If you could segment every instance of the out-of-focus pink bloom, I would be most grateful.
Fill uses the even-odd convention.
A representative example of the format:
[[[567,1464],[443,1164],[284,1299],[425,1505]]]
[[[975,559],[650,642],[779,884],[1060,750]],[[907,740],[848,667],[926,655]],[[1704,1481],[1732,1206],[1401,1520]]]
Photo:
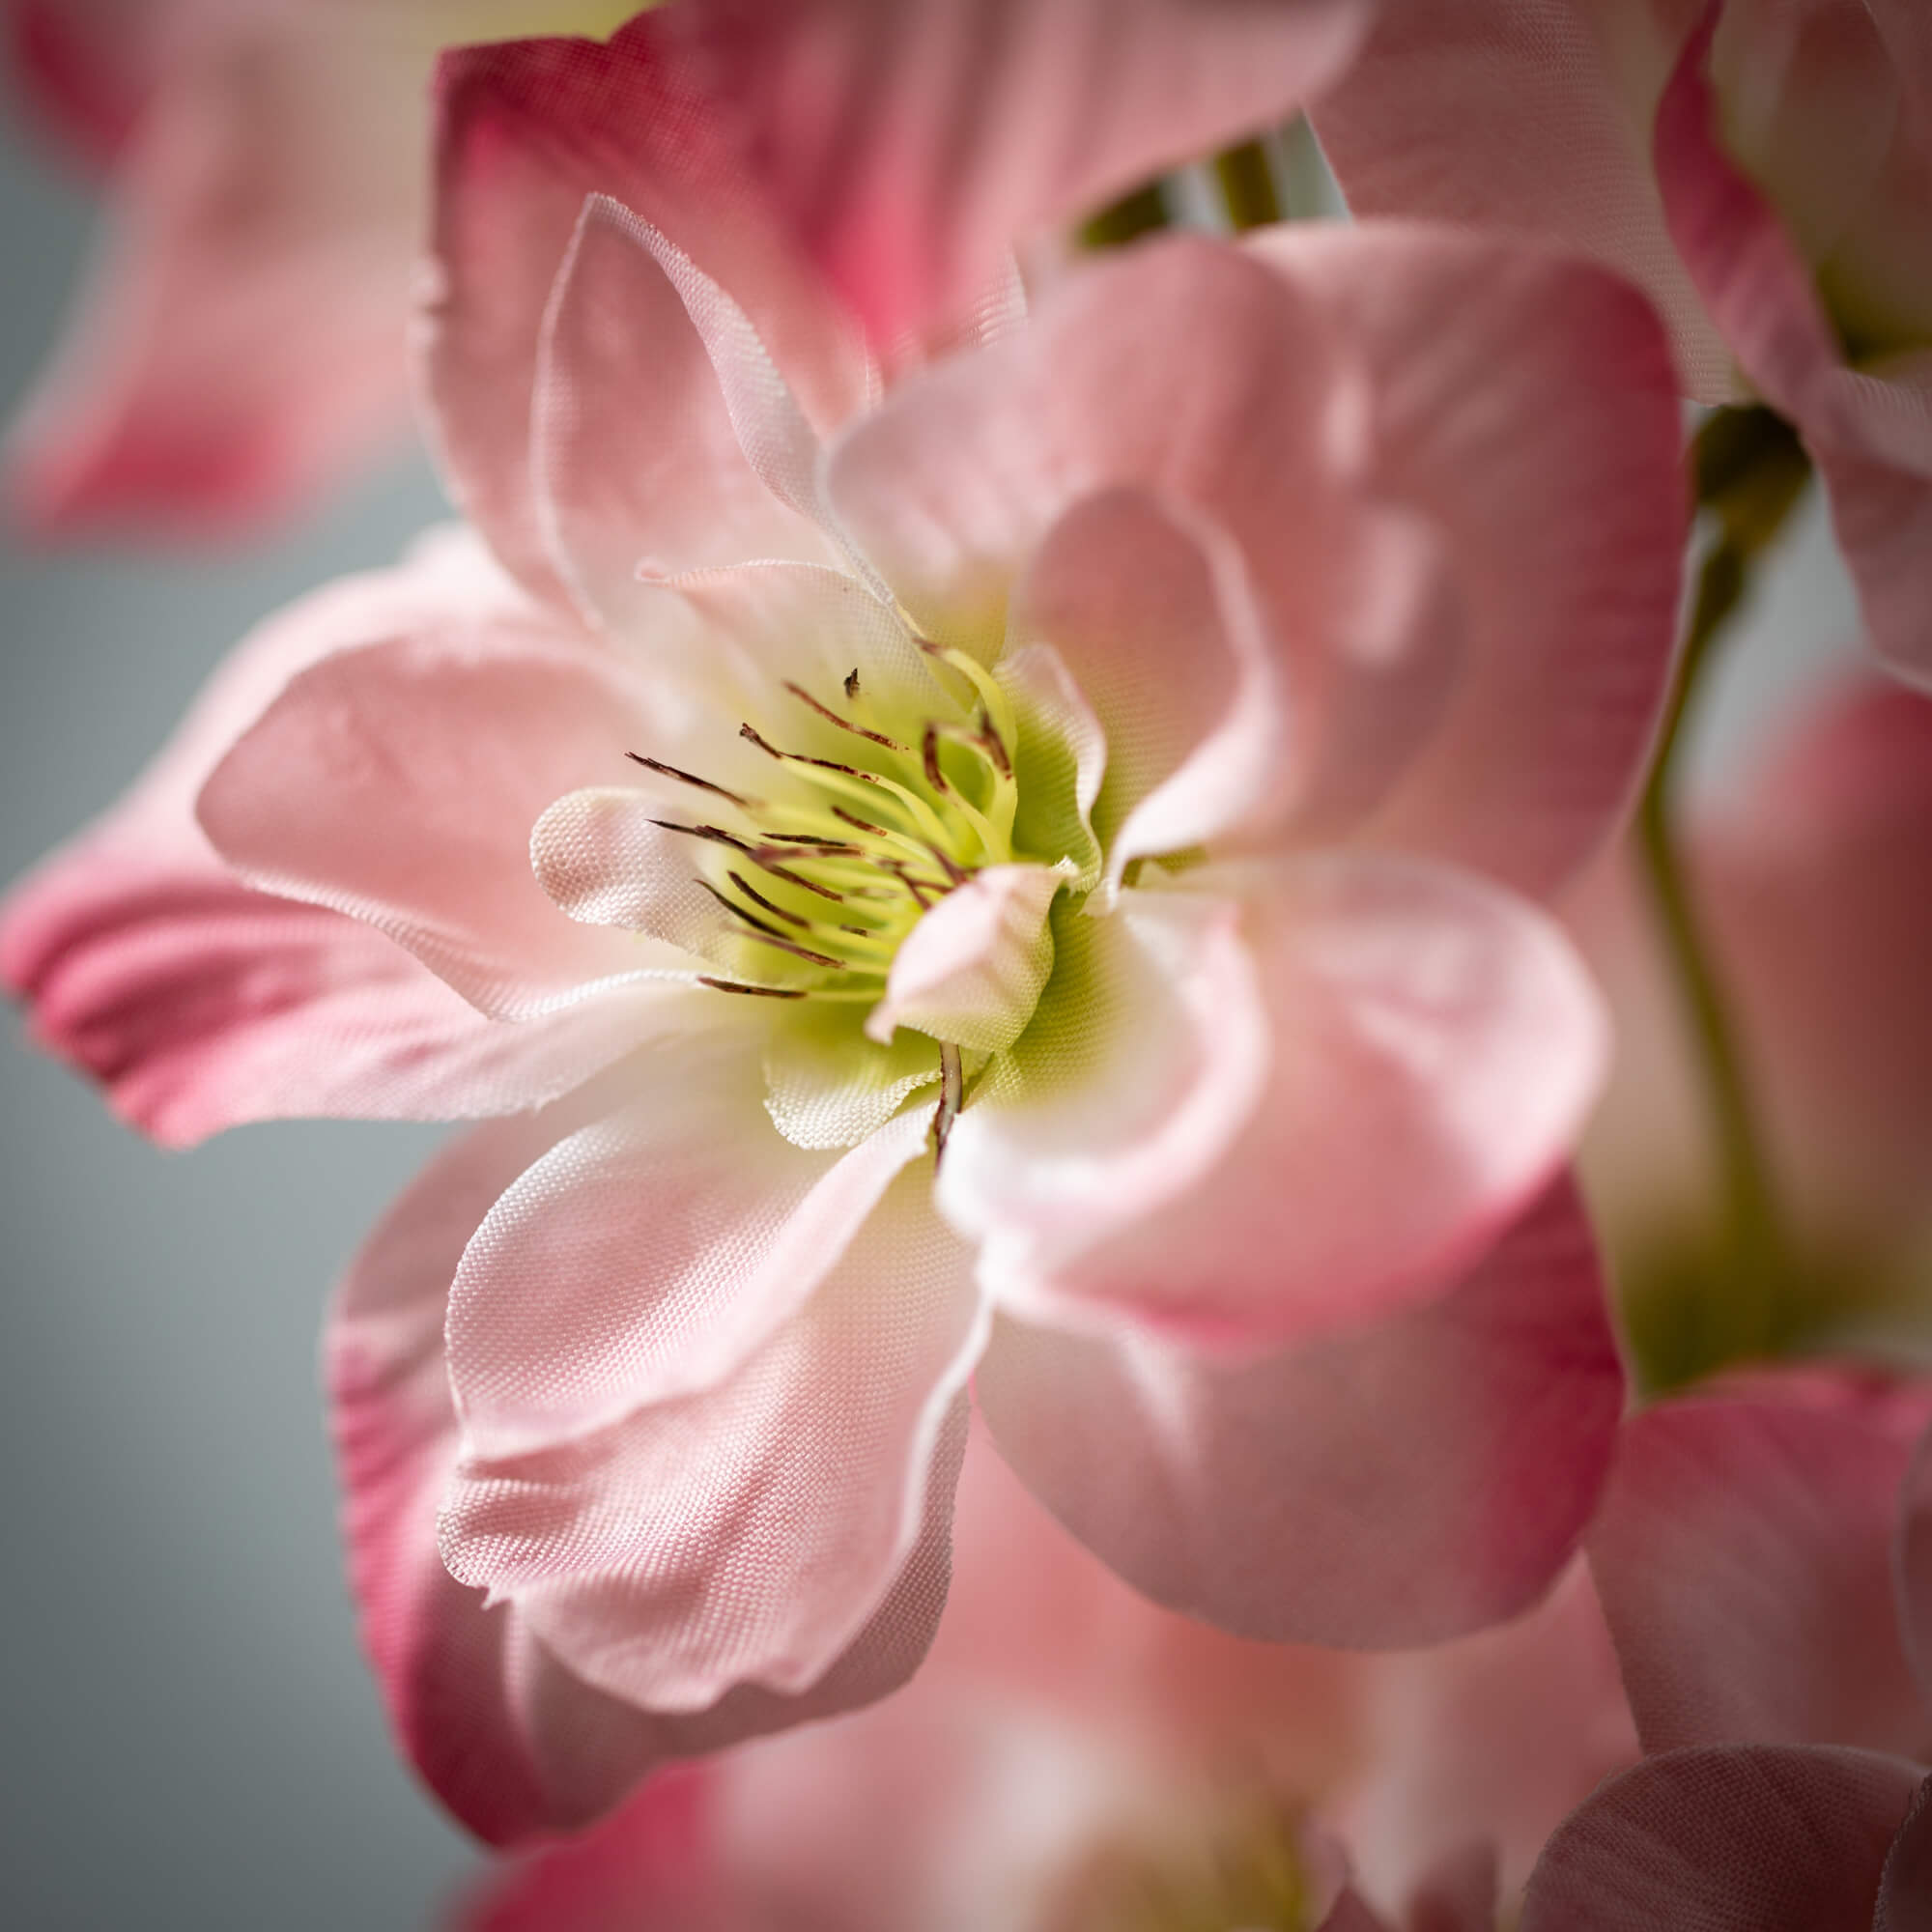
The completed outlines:
[[[1470,5],[1391,7],[1361,61],[1320,116],[1321,136],[1358,213],[1432,213],[1583,246],[1637,276],[1670,316],[1689,392],[1708,402],[1753,392],[1798,425],[1829,484],[1835,522],[1875,643],[1895,667],[1921,682],[1932,677],[1932,37],[1919,0],[1472,0]]]
[[[1580,1809],[1554,1837],[1529,1887],[1520,1932],[1902,1932],[1932,1922],[1932,1778],[1908,1761],[1851,1748],[1761,1746],[1688,1747],[1650,1758],[1614,1780]]]
[[[1605,1787],[1555,1834],[1529,1886],[1524,1932],[1891,1932],[1932,1920],[1932,1786],[1922,1764],[1932,1740],[1932,1683],[1914,1671],[1932,1635],[1932,1569],[1923,1556],[1932,1511],[1926,1448],[1913,1449],[1931,1405],[1923,1391],[1893,1391],[1813,1375],[1749,1382],[1647,1411],[1628,1425],[1604,1508],[1589,1539],[1590,1560],[1648,1759]]]
[[[402,426],[406,410],[405,318],[425,219],[431,68],[437,46],[536,31],[608,33],[639,11],[636,0],[5,0],[14,69],[39,117],[110,182],[112,227],[61,350],[11,434],[7,481],[15,514],[42,534],[133,523],[195,533],[233,530],[294,506]],[[1362,35],[1372,0],[1289,0],[1275,7],[1169,0],[822,0],[775,8],[753,0],[679,0],[631,37],[672,144],[702,115],[745,203],[762,202],[888,343],[986,299],[1013,238],[1186,156],[1290,112],[1344,64]]]
[[[837,299],[773,230],[632,29],[607,51],[557,42],[462,56],[444,69],[432,384],[453,483],[482,531],[314,601],[264,631],[131,801],[14,897],[0,958],[49,1043],[104,1075],[127,1110],[180,1139],[280,1108],[503,1119],[443,1155],[365,1249],[336,1309],[328,1353],[368,1637],[408,1748],[459,1813],[493,1839],[593,1815],[648,1764],[876,1697],[918,1663],[942,1606],[969,1375],[1002,1453],[1076,1533],[1148,1595],[1248,1634],[1386,1645],[1445,1637],[1519,1612],[1558,1572],[1595,1500],[1621,1398],[1592,1242],[1563,1171],[1605,1045],[1595,998],[1561,934],[1532,903],[1594,850],[1626,803],[1667,671],[1681,526],[1674,388],[1660,332],[1634,294],[1586,266],[1408,229],[1269,237],[1251,251],[1176,239],[1069,277],[1020,331],[904,382],[885,399]]]
[[[407,412],[406,314],[424,217],[430,70],[440,43],[553,24],[601,32],[635,11],[620,0],[7,0],[4,21],[16,75],[39,118],[109,182],[110,227],[61,348],[10,433],[6,479],[14,514],[39,534],[135,524],[191,533],[230,531],[290,509],[403,427]]]
[[[1827,1300],[1810,1312],[1836,1324],[1822,1340],[1922,1353],[1928,1182],[1932,1182],[1932,1033],[1922,998],[1932,955],[1926,882],[1932,878],[1932,700],[1891,682],[1864,677],[1809,704],[1731,788],[1694,807],[1685,834],[1699,914],[1731,1006],[1785,1209],[1813,1269],[1844,1276],[1835,1318]],[[1588,1193],[1632,1282],[1706,1238],[1718,1186],[1677,989],[1666,980],[1642,886],[1621,862],[1603,867],[1572,902],[1573,922],[1608,994],[1617,1022],[1618,1057],[1585,1149]]]
[[[1637,1753],[1603,1626],[1579,1566],[1550,1601],[1513,1626],[1427,1652],[1382,1660],[1242,1643],[1151,1607],[1082,1554],[976,1439],[967,1456],[956,1534],[961,1574],[931,1660],[916,1685],[879,1708],[666,1776],[596,1831],[489,1883],[458,1918],[466,1932],[582,1932],[660,1922],[738,1932],[867,1932],[917,1926],[921,1932],[1120,1932],[1145,1924],[1379,1925],[1369,1901],[1416,1932],[1493,1932],[1498,1899],[1518,1897],[1535,1853],[1566,1812]]]

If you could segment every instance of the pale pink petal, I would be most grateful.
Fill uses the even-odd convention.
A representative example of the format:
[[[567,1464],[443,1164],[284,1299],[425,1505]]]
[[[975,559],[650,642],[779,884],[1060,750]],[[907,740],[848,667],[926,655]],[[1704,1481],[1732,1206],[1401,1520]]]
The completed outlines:
[[[170,1146],[187,1144],[243,1121],[309,1114],[446,1119],[508,1111],[556,1096],[643,1038],[658,1025],[643,997],[582,1008],[538,1027],[496,1026],[391,940],[338,913],[270,896],[243,884],[213,851],[192,815],[195,797],[213,765],[295,674],[319,658],[452,611],[495,608],[501,586],[467,542],[442,540],[425,547],[401,568],[345,580],[269,621],[225,663],[154,766],[112,812],[12,891],[0,921],[0,979],[29,1006],[29,1023],[42,1042],[105,1083],[118,1113]]]
[[[1171,165],[1284,118],[1346,65],[1370,11],[1356,0],[1282,0],[1265,7],[1205,0],[825,0],[777,10],[751,0],[716,0],[667,22],[692,31],[752,163],[818,264],[881,344],[955,317],[997,281],[1007,248],[1052,219],[1072,215]]]
[[[1393,1903],[1455,1865],[1459,1849],[1485,1840],[1499,1856],[1503,1891],[1516,1897],[1550,1832],[1605,1778],[1637,1760],[1639,1749],[1609,1635],[1585,1563],[1578,1556],[1546,1600],[1518,1620],[1446,1645],[1379,1660],[1370,1683],[1366,1772],[1335,1824],[1346,1839],[1361,1882],[1375,1897]],[[1482,1925],[1493,1932],[1493,1911]]]
[[[833,548],[817,524],[816,437],[736,301],[658,230],[605,195],[588,200],[559,275],[543,329],[533,408],[531,459],[537,519],[553,564],[591,622],[622,627],[636,606],[639,571],[658,577],[758,556],[831,561]]]
[[[1915,1798],[1922,1775],[1907,1762],[1856,1750],[1759,1746],[1682,1749],[1655,1757],[1608,1783],[1555,1833],[1530,1884],[1520,1932],[1905,1932],[1906,1921],[1878,1927],[1873,1912],[1889,1849]]]
[[[469,1456],[500,1460],[580,1438],[649,1407],[700,1394],[725,1381],[809,1301],[902,1169],[926,1150],[925,1120],[906,1116],[845,1155],[805,1152],[773,1132],[764,1117],[758,1057],[741,1041],[726,1041],[654,1054],[640,1080],[642,1096],[561,1142],[506,1191],[477,1231],[452,1286],[447,1338],[451,1378]]]
[[[326,1350],[332,1422],[348,1502],[344,1520],[365,1639],[399,1743],[435,1792],[476,1834],[500,1845],[584,1824],[615,1804],[642,1773],[665,1759],[716,1750],[743,1738],[867,1702],[904,1682],[925,1652],[945,1596],[950,1553],[951,1482],[939,1481],[912,1551],[868,1626],[807,1696],[787,1699],[746,1686],[696,1716],[665,1716],[609,1697],[562,1666],[513,1605],[493,1605],[449,1576],[437,1548],[437,1505],[457,1463],[458,1432],[441,1348],[447,1289],[469,1236],[502,1188],[622,1087],[608,1084],[548,1114],[490,1124],[447,1151],[402,1199],[358,1257],[335,1302]]]
[[[1386,1924],[1369,1906],[1357,1891],[1350,1888],[1341,1893],[1318,1928],[1318,1932],[1387,1932]]]
[[[1238,899],[1268,1047],[1240,1045],[1254,1019],[1229,1001],[1203,997],[1194,1022],[1205,1060],[1244,1060],[1263,1083],[1240,1115],[1211,1122],[1216,1140],[1191,1139],[1172,1180],[1136,1185],[1111,1140],[1069,1131],[1092,1112],[1107,1081],[1067,1071],[1058,1102],[990,1087],[956,1127],[939,1193],[950,1213],[984,1231],[988,1287],[1014,1311],[1091,1321],[1100,1307],[1209,1338],[1280,1339],[1353,1324],[1436,1293],[1469,1265],[1565,1161],[1599,1085],[1608,1044],[1599,1000],[1564,937],[1536,910],[1463,873],[1366,854],[1273,862],[1200,874],[1202,889]],[[1133,1009],[1122,1003],[1123,1078],[1146,1079]],[[1046,1029],[1037,1052],[1043,1065],[1067,1049]],[[1171,920],[1175,896],[1133,895]]]
[[[923,1173],[898,1180],[797,1314],[716,1387],[644,1407],[598,1435],[509,1461],[465,1460],[444,1503],[444,1555],[459,1577],[513,1599],[533,1631],[589,1683],[650,1709],[700,1713],[738,1685],[797,1696],[810,1691],[878,1611],[942,1497],[947,1518],[964,1435],[963,1383],[982,1346],[983,1328],[966,1249],[931,1216]]]
[[[657,14],[646,14],[605,43],[557,39],[469,48],[444,56],[439,75],[435,225],[431,244],[436,270],[423,354],[440,440],[460,502],[521,578],[554,599],[564,594],[551,567],[534,505],[529,441],[540,336],[553,287],[588,195],[606,194],[634,210],[732,296],[818,430],[838,424],[866,398],[869,380],[864,350],[749,180],[686,56]],[[640,530],[640,556],[655,540]]]
[[[1274,644],[1254,601],[1240,554],[1227,537],[1137,490],[1119,490],[1089,498],[1067,513],[1047,536],[1015,594],[1012,628],[1020,644],[1041,641],[1054,648],[1105,731],[1105,779],[1092,816],[1116,884],[1132,859],[1184,850],[1264,817],[1270,800],[1282,794],[1291,705]]]
[[[1590,1545],[1591,1559],[1641,1736],[1649,1750],[1717,1743],[1841,1743],[1910,1751],[1932,1735],[1900,1646],[1890,1567],[1892,1535],[1910,1443],[1893,1419],[1861,1410],[1849,1395],[1838,1405],[1737,1399],[1686,1402],[1656,1407],[1629,1423]]]
[[[1279,637],[1292,648],[1302,642],[1289,617],[1319,608],[1304,577],[1315,571],[1324,592],[1333,569],[1321,548],[1342,528],[1334,481],[1360,401],[1359,384],[1319,316],[1241,252],[1196,238],[1172,238],[1068,275],[1045,294],[1025,331],[904,383],[832,448],[826,484],[835,509],[924,635],[996,654],[1005,638],[1009,596],[1021,568],[1063,515],[1083,497],[1116,485],[1153,489],[1218,518],[1245,552]]]
[[[1084,1337],[1001,1319],[976,1380],[977,1395],[1003,1453],[1070,1529],[1147,1595],[1245,1635],[1379,1648],[1436,1641],[1514,1614],[1545,1590],[1576,1546],[1605,1473],[1622,1398],[1622,1378],[1604,1307],[1595,1250],[1573,1189],[1557,1185],[1462,1284],[1431,1305],[1366,1330],[1240,1364],[1188,1352],[1152,1339]]]
[[[885,995],[867,1019],[866,1032],[872,1040],[890,1045],[896,1028],[906,1027],[977,1052],[1005,1053],[1028,1023],[1053,964],[1053,941],[1046,928],[1046,914],[1065,878],[1061,871],[1046,867],[1014,865],[986,867],[923,914],[893,958]]]
[[[625,753],[665,733],[650,688],[619,662],[557,633],[527,608],[471,616],[452,612],[361,649],[340,653],[298,675],[223,759],[201,792],[198,816],[212,842],[242,876],[262,889],[352,914],[397,939],[474,1003],[500,1017],[530,1017],[567,1006],[592,982],[644,974],[668,962],[645,940],[571,921],[554,906],[530,869],[530,831],[551,802],[587,781],[631,771]]]
[[[1072,914],[1055,922],[1056,965],[1033,1025],[954,1123],[935,1195],[943,1214],[982,1250],[981,1276],[996,1298],[1009,1300],[1039,1270],[1039,1251],[1120,1230],[1199,1184],[1248,1121],[1267,1077],[1268,1031],[1252,962],[1239,937],[1239,910],[1231,900],[1133,891],[1103,920]]]
[[[419,153],[430,45],[324,10],[242,10],[219,21],[168,20],[170,46],[139,121],[118,156],[112,225],[61,349],[8,437],[6,484],[15,513],[42,533],[137,520],[201,533],[243,527],[289,509],[403,426],[407,410],[404,317],[422,205]]]
[[[1462,609],[1462,652],[1453,688],[1423,754],[1372,825],[1374,836],[1404,849],[1433,853],[1540,893],[1567,878],[1615,832],[1634,799],[1672,666],[1686,507],[1675,379],[1656,320],[1634,292],[1593,268],[1489,240],[1370,223],[1352,230],[1275,229],[1253,244],[1369,363],[1379,484],[1422,511],[1439,534]]]
[[[1932,475],[1871,460],[1848,449],[1819,448],[1818,463],[1828,484],[1834,529],[1854,577],[1865,628],[1876,651],[1892,668],[1923,690],[1932,684]]]
[[[949,717],[955,709],[941,693],[899,612],[867,584],[842,570],[803,563],[767,560],[694,572],[664,585],[645,586],[650,595],[680,598],[705,627],[687,655],[702,658],[702,676],[731,716],[722,721],[730,735],[745,717],[754,716],[788,744],[816,730],[816,721],[786,688],[798,684],[821,703],[842,704],[845,679],[856,671],[862,699],[917,693],[920,704],[933,717]],[[769,785],[772,768],[748,753],[745,769]],[[649,649],[649,638],[639,638],[638,647]]]
[[[1419,216],[1579,250],[1628,274],[1647,292],[1667,320],[1689,393],[1710,402],[1729,400],[1736,389],[1731,358],[1676,253],[1664,225],[1648,146],[1656,103],[1694,0],[1641,8],[1611,0],[1457,0],[1457,4],[1385,6],[1360,56],[1317,106],[1314,116],[1322,146],[1357,216]]]

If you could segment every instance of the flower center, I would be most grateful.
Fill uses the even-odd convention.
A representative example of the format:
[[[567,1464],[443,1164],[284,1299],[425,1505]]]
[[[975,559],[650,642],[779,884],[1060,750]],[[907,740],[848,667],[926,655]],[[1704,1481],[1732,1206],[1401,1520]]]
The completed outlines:
[[[781,687],[822,744],[829,725],[847,755],[838,758],[785,748],[786,730],[742,724],[739,736],[773,761],[777,781],[770,796],[753,796],[635,752],[638,764],[730,806],[729,823],[653,821],[693,840],[695,875],[726,915],[726,949],[734,971],[700,977],[700,983],[726,993],[767,998],[873,1004],[881,999],[895,951],[924,912],[985,867],[1010,862],[1019,795],[1012,763],[1017,728],[1007,696],[982,667],[964,653],[923,641],[920,647],[962,700],[955,719],[925,718],[895,736],[876,715],[855,668],[833,702],[787,679]]]

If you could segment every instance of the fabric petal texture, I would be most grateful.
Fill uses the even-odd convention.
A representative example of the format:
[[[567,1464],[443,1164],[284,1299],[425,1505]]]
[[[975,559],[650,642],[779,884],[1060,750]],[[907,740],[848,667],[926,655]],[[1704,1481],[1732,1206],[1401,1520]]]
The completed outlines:
[[[1923,1774],[1902,1760],[1848,1749],[1766,1746],[1688,1748],[1654,1757],[1607,1784],[1555,1833],[1529,1886],[1521,1923],[1524,1932],[1882,1932],[1911,1922],[1874,1917],[1888,1858],[1918,1793]]]
[[[927,1509],[900,1570],[849,1647],[802,1697],[785,1697],[748,1685],[689,1715],[653,1711],[597,1690],[560,1662],[516,1603],[490,1603],[448,1574],[436,1545],[439,1500],[458,1463],[459,1435],[441,1347],[447,1288],[477,1222],[525,1167],[608,1103],[608,1088],[549,1113],[483,1126],[439,1158],[400,1201],[353,1266],[331,1313],[326,1354],[333,1431],[347,1497],[345,1528],[365,1639],[399,1742],[432,1790],[479,1836],[500,1845],[584,1824],[615,1804],[645,1771],[667,1760],[716,1750],[742,1738],[869,1701],[905,1681],[925,1652],[947,1592],[952,1462],[940,1450]]]
[[[1632,1420],[1588,1547],[1642,1739],[1649,1750],[1722,1743],[1845,1744],[1905,1753],[1918,1748],[1932,1726],[1901,1650],[1891,1550],[1913,1432],[1899,1417],[1828,1392],[1817,1400],[1720,1399],[1665,1404]]]
[[[748,0],[718,0],[665,24],[691,33],[720,103],[735,125],[748,161],[827,277],[884,346],[969,308],[996,284],[1005,251],[1054,218],[1069,217],[1176,162],[1283,119],[1347,65],[1371,12],[1355,0],[1290,0],[1268,9],[1218,0],[1064,0],[1049,9],[1015,0],[823,0],[776,12]]]
[[[1246,1635],[1378,1648],[1438,1641],[1521,1610],[1546,1588],[1574,1549],[1605,1480],[1623,1383],[1603,1307],[1596,1253],[1573,1189],[1557,1185],[1463,1281],[1432,1306],[1365,1330],[1248,1362],[1220,1360],[1136,1336],[1083,1336],[1000,1321],[975,1386],[1000,1450],[1070,1529],[1150,1597]]]

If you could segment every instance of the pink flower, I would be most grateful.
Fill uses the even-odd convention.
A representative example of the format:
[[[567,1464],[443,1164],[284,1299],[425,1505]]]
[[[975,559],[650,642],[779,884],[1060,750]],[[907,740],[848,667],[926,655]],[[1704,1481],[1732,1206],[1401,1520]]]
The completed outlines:
[[[969,1376],[1001,1452],[1072,1530],[1146,1594],[1245,1634],[1381,1645],[1447,1637],[1521,1610],[1560,1570],[1596,1497],[1622,1395],[1592,1243],[1563,1167],[1604,1062],[1598,1003],[1565,938],[1533,902],[1593,851],[1624,808],[1667,672],[1682,525],[1673,382],[1644,304],[1592,268],[1407,229],[1161,243],[1068,277],[1018,329],[888,394],[836,303],[692,118],[668,114],[644,34],[603,53],[549,42],[458,58],[444,71],[432,387],[453,484],[486,540],[444,538],[394,572],[323,592],[248,645],[133,798],[15,896],[0,954],[47,1042],[103,1075],[123,1110],[173,1140],[280,1110],[499,1119],[442,1155],[364,1250],[334,1312],[328,1361],[370,1645],[410,1751],[460,1816],[497,1840],[595,1814],[649,1764],[875,1698],[918,1664],[942,1606]]]
[[[1823,473],[1873,640],[1894,667],[1922,681],[1932,667],[1932,30],[1914,0],[1476,0],[1466,7],[1395,7],[1351,76],[1320,115],[1321,136],[1357,212],[1431,213],[1577,244],[1635,274],[1670,317],[1689,393],[1710,402],[1754,392],[1799,427]]]
[[[8,0],[4,16],[14,64],[43,123],[109,183],[111,229],[58,353],[10,435],[7,480],[14,514],[41,534],[136,521],[196,533],[236,529],[293,507],[403,426],[408,404],[403,323],[422,221],[428,77],[438,43],[549,21],[611,28],[632,9],[616,0]]]
[[[1922,1923],[1932,1903],[1932,1783],[1921,1761],[1932,1727],[1932,1443],[1921,1437],[1929,1398],[1814,1377],[1747,1384],[1648,1411],[1628,1426],[1603,1513],[1590,1535],[1590,1559],[1645,1749],[1658,1753],[1607,1785],[1554,1835],[1528,1888],[1524,1932],[1815,1932],[1816,1927],[1883,1932]]]
[[[1381,1660],[1245,1644],[1152,1608],[1084,1557],[976,1439],[960,1485],[959,1580],[932,1658],[916,1686],[872,1711],[759,1745],[659,1780],[599,1829],[492,1879],[457,1918],[467,1932],[569,1932],[664,1921],[687,1928],[962,1931],[1120,1932],[1187,1899],[1204,1923],[1296,1924],[1373,1924],[1371,1899],[1407,1925],[1493,1932],[1497,1900],[1517,1898],[1534,1855],[1563,1813],[1636,1754],[1606,1638],[1580,1567],[1550,1602],[1514,1625],[1432,1651]]]
[[[43,121],[110,185],[112,230],[58,354],[11,435],[7,480],[16,515],[43,534],[135,522],[198,533],[234,530],[299,504],[403,425],[406,407],[405,316],[424,220],[431,63],[438,45],[533,31],[609,33],[639,11],[636,0],[5,0],[13,63]],[[886,339],[965,312],[988,294],[1013,237],[1288,111],[1344,63],[1360,38],[1371,0],[1296,0],[1275,7],[1073,0],[1043,9],[1000,0],[830,0],[774,8],[752,0],[682,0],[627,37],[660,101],[703,102],[742,199],[765,197]]]

